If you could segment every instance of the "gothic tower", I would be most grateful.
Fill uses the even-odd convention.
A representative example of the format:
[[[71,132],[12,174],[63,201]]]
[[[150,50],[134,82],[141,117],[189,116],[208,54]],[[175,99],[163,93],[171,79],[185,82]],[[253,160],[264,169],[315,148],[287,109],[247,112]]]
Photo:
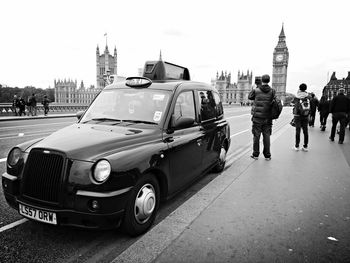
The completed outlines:
[[[105,49],[104,54],[100,55],[99,47],[97,45],[96,54],[96,85],[97,89],[101,89],[105,87],[106,84],[103,78],[103,76],[108,70],[110,75],[117,75],[117,52],[116,47],[115,47],[113,56],[109,54],[109,52],[107,44],[106,45]]]
[[[286,45],[284,30],[284,26],[282,24],[282,28],[279,36],[279,40],[277,45],[274,50],[273,55],[273,61],[272,84],[272,88],[276,90],[276,94],[284,103],[286,94],[287,72],[289,56],[289,54],[288,49]]]

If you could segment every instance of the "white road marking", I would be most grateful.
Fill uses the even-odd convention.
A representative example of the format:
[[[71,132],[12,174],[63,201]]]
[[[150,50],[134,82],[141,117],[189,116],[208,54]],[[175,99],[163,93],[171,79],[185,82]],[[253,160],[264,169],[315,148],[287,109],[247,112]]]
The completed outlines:
[[[0,163],[5,162],[7,158],[2,158],[1,160],[0,158]]]
[[[10,224],[4,226],[0,228],[0,233],[12,228],[24,223],[28,221],[28,219],[24,218],[22,219],[21,219]]]
[[[43,132],[39,133],[27,134],[20,137],[38,136],[36,135],[48,135],[54,132],[55,131],[57,130],[51,130],[53,131],[49,131],[42,133]],[[11,135],[13,136],[5,137],[0,137],[0,140],[7,139],[14,139],[19,137],[19,135]]]
[[[249,114],[235,115],[237,116],[226,117],[226,120],[229,119],[242,117],[247,116],[251,116],[250,112]]]
[[[230,136],[230,138],[232,138],[236,136],[246,132],[249,131],[250,131],[250,129],[246,129],[246,130],[241,131]]]
[[[5,127],[1,127],[0,130],[8,130],[20,128],[26,128],[31,127],[46,126],[57,125],[68,124],[72,124],[75,122],[57,122],[59,123],[55,122],[57,123],[49,123],[41,124],[27,125],[17,126]]]

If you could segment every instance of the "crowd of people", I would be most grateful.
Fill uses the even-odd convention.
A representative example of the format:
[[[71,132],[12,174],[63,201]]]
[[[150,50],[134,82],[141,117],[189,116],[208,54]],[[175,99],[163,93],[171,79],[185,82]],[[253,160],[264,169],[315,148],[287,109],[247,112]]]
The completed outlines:
[[[309,149],[309,138],[308,127],[314,127],[317,110],[319,112],[320,122],[320,131],[326,131],[327,117],[332,113],[332,125],[329,139],[333,142],[337,133],[339,135],[338,144],[344,144],[345,130],[348,124],[350,130],[350,98],[345,95],[345,88],[340,88],[336,96],[330,100],[325,96],[321,96],[320,102],[313,92],[307,93],[307,84],[301,83],[293,102],[293,120],[291,123],[295,128],[295,143],[293,147],[295,151],[301,150],[307,152]],[[252,116],[253,150],[251,158],[257,160],[260,153],[260,137],[263,136],[263,154],[266,160],[271,160],[270,143],[270,138],[272,131],[272,126],[271,103],[274,96],[273,90],[268,84],[270,80],[269,75],[262,75],[262,83],[255,83],[256,87],[250,93],[248,97],[252,102],[252,108],[251,112]],[[303,133],[303,139],[302,146],[300,149],[301,137],[301,130]],[[339,130],[336,129],[339,122]]]
[[[12,110],[15,116],[37,116],[37,100],[35,95],[34,93],[30,96],[29,96],[27,101],[25,101],[23,97],[15,95],[14,96],[12,103]],[[41,102],[44,108],[44,113],[45,117],[48,114],[49,110],[49,105],[50,101],[47,96],[45,94]]]

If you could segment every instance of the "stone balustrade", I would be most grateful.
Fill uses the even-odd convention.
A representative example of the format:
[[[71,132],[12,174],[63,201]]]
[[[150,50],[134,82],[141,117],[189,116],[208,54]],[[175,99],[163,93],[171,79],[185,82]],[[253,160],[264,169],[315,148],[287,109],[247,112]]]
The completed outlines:
[[[59,113],[75,113],[79,111],[83,111],[87,109],[88,105],[70,104],[59,104],[51,103],[49,107],[49,112],[50,114]],[[14,116],[15,114],[11,103],[0,103],[0,116]],[[44,106],[38,103],[37,108],[37,114],[41,115],[44,114]],[[28,111],[27,106],[26,108],[26,114]]]

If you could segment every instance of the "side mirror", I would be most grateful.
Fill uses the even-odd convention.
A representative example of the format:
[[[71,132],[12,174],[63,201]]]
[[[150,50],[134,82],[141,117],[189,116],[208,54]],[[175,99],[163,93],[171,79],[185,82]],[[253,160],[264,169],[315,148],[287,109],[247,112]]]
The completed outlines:
[[[194,118],[188,117],[179,117],[178,119],[173,121],[172,126],[172,128],[177,129],[189,128],[190,127],[194,124],[195,120]]]
[[[80,120],[80,119],[85,112],[86,111],[78,111],[76,114],[77,119]]]

